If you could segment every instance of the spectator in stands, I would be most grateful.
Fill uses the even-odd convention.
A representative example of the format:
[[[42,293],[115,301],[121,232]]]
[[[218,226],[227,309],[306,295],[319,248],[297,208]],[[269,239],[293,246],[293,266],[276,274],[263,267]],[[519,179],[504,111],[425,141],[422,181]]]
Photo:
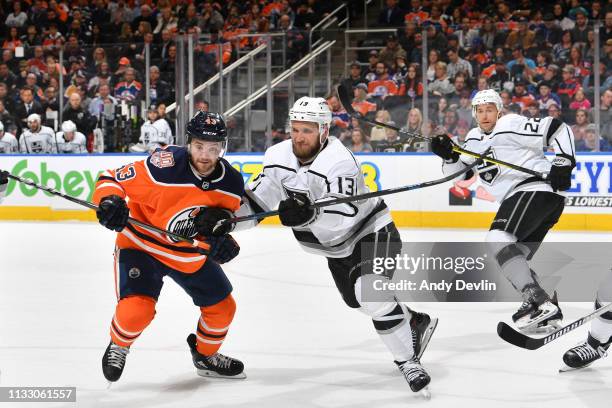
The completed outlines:
[[[562,120],[562,113],[561,109],[559,105],[551,104],[548,109],[548,116],[550,116],[557,119]]]
[[[582,44],[574,44],[570,50],[568,65],[569,63],[574,69],[574,77],[578,78],[581,77],[588,76],[590,73],[590,67],[587,67],[582,57]]]
[[[417,32],[417,24],[413,21],[405,21],[404,29],[399,31],[399,35],[398,39],[400,44],[403,49],[409,52],[415,47],[415,36]]]
[[[511,52],[514,59],[507,63],[507,68],[510,74],[511,78],[516,79],[520,78],[524,78],[530,71],[536,68],[535,62],[531,59],[524,56],[524,52],[522,47],[518,46]]]
[[[552,90],[551,84],[546,81],[541,81],[538,85],[537,89],[539,94],[537,97],[538,106],[541,111],[547,111],[551,105],[561,106],[561,101],[558,95],[554,94]]]
[[[162,75],[162,79],[169,83],[174,84],[175,82],[175,70],[176,58],[177,52],[175,44],[171,44],[168,48],[168,53],[166,58],[162,60],[162,65],[161,63],[160,70]]]
[[[408,58],[406,52],[399,44],[397,37],[393,34],[388,36],[386,42],[386,46],[380,50],[379,55],[379,62],[381,62],[388,66],[392,66],[397,58],[400,57]]]
[[[50,84],[44,91],[45,95],[45,101],[44,99],[43,107],[46,113],[50,111],[55,112],[59,112],[59,104],[58,91],[56,87]]]
[[[428,63],[426,76],[428,82],[433,82],[435,79],[435,73],[436,65],[440,60],[440,51],[436,49],[430,49],[429,53],[428,54]]]
[[[423,123],[423,118],[420,109],[415,107],[409,110],[408,112],[406,126],[405,128],[407,132],[415,133],[419,134]]]
[[[469,94],[469,90],[467,87],[467,77],[465,73],[459,72],[455,77],[453,83],[453,88],[454,88],[453,92],[447,95],[450,105],[459,105],[460,100],[465,94]]]
[[[441,97],[438,101],[436,105],[437,105],[437,107],[436,111],[433,116],[434,123],[439,124],[443,123],[445,118],[446,112],[449,108],[449,104],[447,99],[443,97]]]
[[[583,139],[585,135],[586,127],[590,124],[588,111],[581,109],[577,109],[575,116],[575,124],[571,126],[573,132],[575,137],[575,140],[578,141]]]
[[[450,78],[455,78],[456,75],[461,72],[465,74],[468,78],[472,78],[473,72],[471,64],[467,61],[459,57],[458,51],[456,48],[452,48],[447,51],[447,56],[449,60],[447,67],[447,73]]]
[[[571,10],[575,17],[575,25],[571,32],[572,41],[575,43],[588,43],[588,14],[586,10],[582,7],[578,7]]]
[[[110,70],[110,66],[107,62],[103,62],[98,66],[97,70],[96,75],[92,77],[89,81],[87,86],[89,91],[90,92],[95,95],[98,89],[101,84],[106,84],[110,85],[112,80],[112,74]]]
[[[174,45],[173,34],[170,30],[163,30],[161,34],[161,43],[159,46],[159,58],[163,61],[168,55],[168,50],[171,45]]]
[[[160,78],[160,69],[156,66],[150,66],[150,98],[151,104],[157,105],[160,103],[169,104],[172,96],[171,93],[171,86]]]
[[[609,88],[601,94],[600,101],[600,111],[601,135],[607,138],[608,142],[612,141],[612,88]]]
[[[13,11],[6,16],[5,23],[6,26],[11,27],[20,28],[24,26],[28,19],[27,15],[22,9],[21,5],[21,1],[13,1]]]
[[[369,65],[363,70],[362,74],[367,82],[374,80],[376,76],[376,67],[379,61],[379,55],[377,50],[370,50],[368,60]]]
[[[119,101],[124,100],[127,102],[132,102],[141,99],[142,84],[135,79],[135,70],[132,68],[127,68],[124,75],[123,80],[116,85],[114,91],[114,95]]]
[[[142,22],[148,23],[149,28],[156,27],[158,22],[156,17],[153,15],[153,11],[149,5],[143,4],[140,8],[140,15],[134,18],[131,23],[132,28],[133,32],[137,30]],[[189,13],[189,7],[188,9],[188,15]]]
[[[574,67],[570,65],[566,65],[562,70],[562,82],[559,84],[557,92],[562,99],[565,95],[568,99],[568,101],[573,98],[576,91],[580,86],[578,82],[574,76],[575,71]],[[563,105],[567,106],[569,103]]]
[[[354,98],[352,103],[352,107],[363,116],[373,117],[376,112],[376,104],[368,101],[367,99],[368,86],[364,83],[358,83],[354,88]]]
[[[523,112],[523,115],[530,118],[540,118],[540,110],[538,102],[534,100],[535,101],[531,101],[527,104],[527,108],[525,112]]]
[[[330,134],[335,136],[341,134],[339,133],[349,128],[350,121],[350,117],[346,111],[339,102],[338,97],[332,94],[327,96],[326,99],[332,114],[332,120],[330,128]]]
[[[370,141],[373,142],[382,141],[386,139],[386,135],[385,128],[379,126],[375,126],[371,129],[370,136]],[[387,124],[391,122],[391,116],[389,111],[383,109],[376,112],[375,119],[378,122],[385,123]]]
[[[452,138],[454,142],[460,145],[464,143],[467,135],[470,129],[469,122],[460,119],[457,123],[456,127],[455,128],[455,132],[451,135],[453,136]]]
[[[447,50],[448,41],[445,35],[439,31],[438,25],[426,22],[423,26],[426,27],[427,39],[428,47],[431,47],[431,49],[443,50]]]
[[[208,112],[209,110],[210,105],[208,101],[200,98],[196,98],[195,107],[197,111],[201,111]]]
[[[578,88],[571,103],[570,102],[569,108],[572,110],[583,109],[590,112],[591,106],[590,101],[586,98],[584,90],[582,88]]]
[[[176,31],[178,28],[178,18],[174,15],[171,7],[168,5],[163,7],[157,15],[157,23],[154,27],[153,33],[159,40],[164,31]],[[207,4],[210,6],[210,3],[205,3],[205,9]],[[217,29],[222,28],[222,23],[221,23],[221,27],[217,27]],[[221,16],[221,21],[223,21]]]
[[[572,45],[572,39],[570,31],[563,31],[561,38],[561,42],[555,44],[552,51],[553,53],[553,57],[554,61],[566,61],[569,59],[569,55]]]
[[[25,47],[32,47],[37,46],[42,44],[42,39],[38,32],[36,25],[31,24],[26,28],[26,33],[20,38]]]
[[[358,61],[354,61],[350,63],[349,77],[342,80],[342,84],[345,88],[350,89],[354,88],[357,84],[365,82],[365,80],[361,74],[361,66]]]
[[[378,24],[382,26],[395,28],[401,26],[404,22],[404,12],[398,7],[397,0],[385,0],[385,6],[379,15],[378,20]]]
[[[9,90],[7,86],[4,82],[0,82],[0,102],[2,102],[7,110],[14,113],[14,102],[13,98],[9,95]]]
[[[555,23],[554,17],[552,13],[546,13],[543,18],[544,24],[536,29],[536,43],[539,48],[544,49],[550,49],[556,44],[561,42],[562,32],[561,28]]]
[[[4,102],[0,99],[0,123],[4,124],[4,128],[7,132],[11,133],[15,133],[15,132],[17,128],[15,124],[14,119],[10,112],[6,110]],[[1,140],[1,136],[0,134],[0,138]]]
[[[62,117],[62,121],[70,120],[76,124],[78,130],[87,136],[92,131],[96,123],[96,118],[92,117],[87,110],[81,106],[82,99],[79,92],[71,93],[68,103],[63,112]]]
[[[17,82],[17,77],[11,70],[8,65],[4,62],[0,62],[0,82],[4,83],[10,91],[16,86]]]
[[[520,108],[522,113],[525,111],[530,103],[535,100],[534,96],[530,94],[527,90],[527,83],[524,79],[520,79],[516,82],[514,90],[514,94],[512,98],[512,103],[517,104]]]
[[[43,121],[45,117],[45,113],[43,108],[41,104],[34,99],[34,90],[27,86],[26,86],[21,89],[20,94],[21,102],[15,106],[15,115],[20,132],[22,131],[20,130],[28,125],[26,120],[29,115],[35,113],[40,115]]]
[[[408,66],[407,74],[405,80],[406,95],[410,98],[412,103],[414,103],[414,101],[417,97],[421,97],[423,94],[423,90],[422,77],[418,71],[417,73],[418,64],[413,63]]]
[[[8,36],[4,41],[2,45],[3,50],[4,49],[8,49],[13,51],[16,49],[15,48],[23,46],[23,44],[19,36],[18,29],[17,27],[10,27]]]
[[[351,142],[349,146],[350,150],[354,153],[358,153],[371,152],[373,151],[372,146],[367,142],[364,134],[362,129],[356,128],[351,131]]]
[[[372,97],[379,98],[382,100],[391,95],[400,95],[400,88],[389,76],[389,67],[380,61],[376,67],[376,78],[368,83],[368,95]]]
[[[520,47],[524,50],[527,50],[535,46],[536,35],[534,31],[530,30],[528,26],[528,21],[526,17],[521,17],[518,24],[517,28],[512,30],[507,37],[505,47],[514,50],[515,48]]]
[[[447,130],[445,131],[449,134],[454,134],[459,119],[456,110],[451,108],[451,109],[446,110],[444,114],[444,119],[442,123],[442,126]]]
[[[451,83],[448,77],[447,72],[447,64],[441,61],[436,64],[435,71],[435,79],[429,86],[429,92],[434,95],[441,96],[445,96],[450,94],[454,92],[454,87]]]
[[[308,46],[305,34],[300,30],[292,26],[289,15],[285,14],[280,17],[278,31],[286,33],[287,49],[287,63],[292,64],[301,58],[307,51]]]
[[[589,124],[585,129],[583,139],[576,141],[576,150],[579,151],[595,152],[602,151],[611,151],[612,147],[610,143],[605,139],[599,136],[597,130],[597,126],[594,124]]]
[[[203,10],[201,23],[201,27],[204,32],[210,31],[211,29],[216,30],[222,30],[224,23],[224,17],[216,8],[211,2],[205,2],[203,6]]]
[[[460,121],[462,120],[470,124],[472,123],[472,112],[471,101],[472,97],[470,96],[468,92],[464,92],[459,100],[459,105],[456,110]]]
[[[115,108],[118,104],[117,99],[113,97],[110,93],[111,87],[107,84],[101,84],[98,88],[98,95],[94,98],[93,98],[88,107],[88,110],[91,116],[98,119],[103,116],[108,122],[114,120]]]

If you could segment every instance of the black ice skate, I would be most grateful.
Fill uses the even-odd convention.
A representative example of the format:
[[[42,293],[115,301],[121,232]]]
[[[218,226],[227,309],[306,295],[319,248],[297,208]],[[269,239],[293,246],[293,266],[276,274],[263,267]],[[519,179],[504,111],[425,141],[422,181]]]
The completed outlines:
[[[103,356],[102,363],[102,368],[104,376],[109,382],[116,382],[121,377],[126,361],[126,357],[129,352],[129,348],[117,345],[111,341],[108,346]]]
[[[413,392],[417,392],[422,391],[427,392],[426,387],[430,383],[431,379],[420,363],[417,357],[407,361],[401,362],[395,361],[396,364],[401,372],[404,376],[410,387]]]
[[[612,342],[612,338],[606,343],[601,343],[589,334],[586,341],[566,351],[563,356],[563,360],[567,367],[563,367],[558,371],[562,372],[584,368],[596,361],[606,356],[607,356],[607,350]]]
[[[196,367],[198,375],[205,377],[227,378],[238,379],[243,379],[247,376],[243,373],[244,367],[242,362],[238,360],[219,353],[216,353],[210,356],[203,355],[198,352],[196,346],[196,335],[192,333],[186,338],[190,349],[194,365]]]
[[[513,314],[512,319],[518,329],[524,332],[546,332],[558,328],[563,317],[561,310],[558,305],[557,295],[555,291],[552,300],[548,295],[538,284],[529,284],[523,290],[523,296],[525,300],[517,312]]]
[[[414,355],[420,360],[437,326],[438,320],[437,318],[431,319],[428,314],[411,311],[412,315],[410,322],[412,333]]]

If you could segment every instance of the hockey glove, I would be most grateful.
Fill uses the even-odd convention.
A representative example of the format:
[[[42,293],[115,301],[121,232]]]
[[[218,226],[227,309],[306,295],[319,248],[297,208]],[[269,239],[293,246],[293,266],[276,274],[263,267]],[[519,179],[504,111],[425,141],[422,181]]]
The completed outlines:
[[[206,238],[210,246],[210,252],[208,256],[214,261],[220,264],[228,262],[234,258],[239,254],[240,248],[238,244],[231,235],[227,234],[222,236],[210,236]]]
[[[8,175],[9,173],[5,171],[0,171],[0,185],[4,185],[8,183]]]
[[[568,155],[562,154],[557,154],[553,161],[551,169],[548,178],[554,191],[567,191],[571,186],[571,173],[576,164],[574,158]]]
[[[99,207],[96,214],[100,224],[111,230],[118,232],[122,231],[128,223],[129,209],[125,200],[117,195],[113,195],[102,198],[100,202]]]
[[[459,153],[453,151],[453,143],[451,139],[445,134],[438,134],[433,137],[431,141],[431,146],[432,152],[448,162],[456,162],[459,158]]]
[[[289,198],[280,202],[278,209],[279,213],[279,217],[282,225],[292,227],[305,225],[312,221],[315,216],[315,209],[309,208],[310,203],[307,197],[303,195],[297,195],[293,198]]]
[[[200,212],[197,214],[194,221],[197,232],[202,235],[207,237],[210,236],[217,236],[219,237],[227,234],[231,232],[235,226],[235,224],[218,224],[219,221],[230,218],[234,215],[229,210],[213,207],[207,207],[205,208],[201,208]]]

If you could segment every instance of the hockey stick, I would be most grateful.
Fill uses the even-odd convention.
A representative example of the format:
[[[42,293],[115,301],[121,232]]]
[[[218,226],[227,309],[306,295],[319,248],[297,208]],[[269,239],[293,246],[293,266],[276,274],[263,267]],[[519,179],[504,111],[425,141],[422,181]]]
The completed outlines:
[[[178,241],[187,243],[197,248],[199,253],[206,255],[209,253],[209,250],[203,246],[203,242],[180,235],[142,222],[131,217],[127,217],[130,224],[136,225],[147,230],[166,235],[175,239]],[[90,202],[73,197],[56,190],[56,189],[35,183],[31,180],[16,176],[6,171],[7,177],[27,185],[31,186],[49,193],[93,210],[98,210],[99,207]]]
[[[350,116],[358,120],[377,126],[390,129],[398,132],[398,133],[406,135],[412,138],[416,138],[422,140],[431,141],[433,138],[416,133],[407,131],[398,127],[374,120],[369,119],[354,110],[351,103],[350,91],[342,84],[338,86],[338,96],[343,107]],[[546,180],[547,174],[543,173],[494,158],[464,149],[453,143],[453,151],[462,154],[478,158],[486,162],[500,165]]]
[[[387,195],[438,185],[451,180],[469,171],[476,166],[481,164],[482,160],[476,160],[475,162],[457,172],[436,180],[429,181],[416,184],[386,189],[354,196],[342,197],[326,201],[321,201],[310,204],[308,207],[312,209],[316,209],[344,203],[354,202]],[[279,210],[274,210],[249,215],[231,218],[219,221],[218,225],[230,224],[275,216],[279,214]]]
[[[500,338],[511,344],[524,349],[533,350],[537,349],[551,342],[590,321],[602,314],[612,309],[612,303],[599,308],[593,312],[575,321],[568,325],[561,328],[542,338],[533,338],[519,332],[504,322],[499,322],[497,328],[497,332]]]

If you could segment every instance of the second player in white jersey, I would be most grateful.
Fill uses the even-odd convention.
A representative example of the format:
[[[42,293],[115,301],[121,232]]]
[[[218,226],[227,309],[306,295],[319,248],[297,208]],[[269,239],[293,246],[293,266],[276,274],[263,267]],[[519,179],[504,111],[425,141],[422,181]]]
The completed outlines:
[[[30,114],[27,119],[27,124],[28,128],[23,130],[19,139],[19,152],[27,154],[37,154],[52,153],[54,149],[55,132],[50,127],[42,126],[40,114]]]
[[[18,142],[16,137],[10,133],[5,132],[3,123],[0,121],[0,154],[4,154],[19,153],[19,149]]]
[[[564,209],[564,197],[562,193],[571,187],[571,171],[575,165],[574,136],[569,126],[557,119],[549,117],[540,119],[511,114],[501,117],[502,100],[496,91],[487,89],[477,93],[472,101],[473,113],[479,127],[468,132],[463,148],[478,153],[546,174],[546,180],[514,169],[487,162],[476,168],[482,181],[501,204],[486,239],[503,273],[522,296],[523,304],[512,317],[518,328],[527,331],[547,329],[558,325],[563,316],[556,300],[556,294],[551,298],[539,284],[537,276],[528,263],[550,229],[556,224]],[[475,161],[473,157],[454,152],[452,143],[447,135],[441,134],[432,139],[432,151],[443,159],[443,172],[449,174]],[[556,155],[552,163],[543,155],[546,149],[553,149]]]
[[[54,142],[51,150],[55,153],[73,154],[76,153],[87,153],[86,143],[87,141],[86,136],[77,130],[75,123],[69,120],[62,123],[61,131],[56,133]]]
[[[290,111],[291,139],[273,146],[266,151],[262,173],[246,187],[242,206],[236,215],[246,215],[277,209],[282,224],[291,228],[300,245],[307,251],[325,256],[337,288],[346,304],[370,316],[374,326],[413,391],[421,391],[431,379],[420,364],[420,358],[438,321],[425,314],[414,311],[399,303],[392,292],[386,293],[384,299],[373,300],[367,296],[367,289],[373,287],[373,282],[389,277],[372,274],[371,267],[375,256],[394,258],[401,251],[401,238],[390,216],[389,210],[382,199],[374,198],[313,209],[308,204],[330,200],[339,197],[350,197],[368,192],[359,163],[348,149],[337,139],[328,135],[332,117],[331,112],[324,98],[303,97],[298,100]],[[231,215],[221,211],[216,214],[210,208],[203,214],[210,219],[201,221],[209,224],[211,233],[227,233],[233,228],[228,225],[219,228],[217,222]],[[258,221],[239,223],[237,228],[253,227]]]
[[[139,139],[139,143],[131,146],[129,151],[136,152],[151,152],[160,147],[163,147],[173,143],[172,131],[167,121],[159,116],[157,109],[155,105],[151,105],[147,112],[147,120],[141,127],[141,134]]]

